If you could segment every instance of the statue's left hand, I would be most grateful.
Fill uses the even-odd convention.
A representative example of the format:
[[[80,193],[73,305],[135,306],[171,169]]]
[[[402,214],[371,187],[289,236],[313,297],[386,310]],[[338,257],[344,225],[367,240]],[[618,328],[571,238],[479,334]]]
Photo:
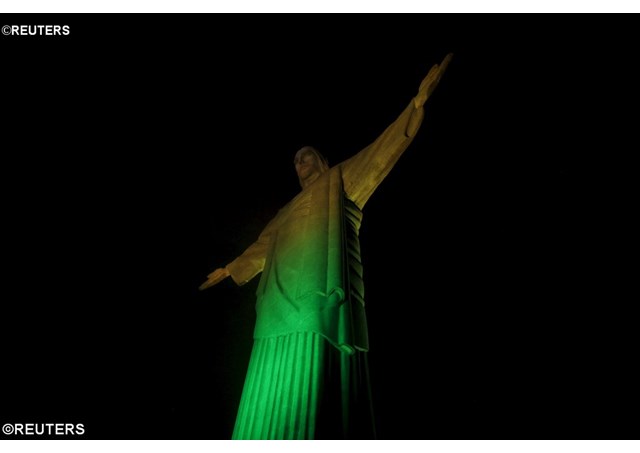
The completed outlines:
[[[414,104],[416,108],[421,108],[437,86],[440,80],[452,58],[453,54],[449,53],[445,58],[440,65],[437,64],[433,66],[421,83],[418,93],[414,99]]]

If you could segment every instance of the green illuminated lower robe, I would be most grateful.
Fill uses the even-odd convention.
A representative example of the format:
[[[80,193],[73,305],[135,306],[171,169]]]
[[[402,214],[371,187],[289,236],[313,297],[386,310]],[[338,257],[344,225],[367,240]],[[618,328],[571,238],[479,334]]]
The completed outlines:
[[[263,231],[257,241],[227,267],[234,281],[241,285],[263,272],[257,292],[255,341],[233,435],[233,439],[263,439],[374,438],[366,354],[368,345],[358,231],[362,217],[361,209],[412,140],[422,121],[423,108],[415,109],[413,100],[400,116],[376,141],[354,156],[323,173],[281,210]]]

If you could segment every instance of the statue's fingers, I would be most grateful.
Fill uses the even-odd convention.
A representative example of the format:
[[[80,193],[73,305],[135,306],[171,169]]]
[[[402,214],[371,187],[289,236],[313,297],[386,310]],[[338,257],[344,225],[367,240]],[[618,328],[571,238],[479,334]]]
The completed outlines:
[[[439,65],[435,64],[430,70],[429,72],[420,84],[419,91],[424,91],[425,87],[429,85],[436,76],[438,72]]]
[[[222,275],[219,275],[209,280],[209,286],[213,286],[216,285],[226,278]]]
[[[453,55],[452,53],[448,53],[442,63],[440,64],[440,68],[439,72],[441,76],[445,71],[451,61],[453,57]]]
[[[438,71],[437,77],[438,83],[442,76],[446,70],[454,54],[450,53],[449,52],[441,64]]]
[[[421,92],[425,90],[431,93],[435,87],[438,83],[448,66],[454,54],[448,53],[440,65],[437,64],[433,66],[427,75],[423,80],[418,91]]]
[[[438,68],[437,72],[435,76],[425,88],[427,98],[431,96],[431,95],[438,85],[444,73],[452,58],[453,54],[449,53],[445,58],[442,63]]]

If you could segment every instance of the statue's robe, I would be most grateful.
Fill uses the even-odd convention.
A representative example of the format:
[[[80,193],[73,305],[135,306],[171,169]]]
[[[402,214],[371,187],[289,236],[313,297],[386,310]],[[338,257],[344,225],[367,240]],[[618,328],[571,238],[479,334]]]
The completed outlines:
[[[374,436],[366,358],[368,349],[367,328],[364,307],[364,291],[358,234],[364,205],[410,143],[422,122],[423,108],[415,109],[413,100],[396,121],[373,143],[351,158],[326,171],[281,209],[253,244],[240,256],[226,266],[235,282],[241,286],[262,271],[257,293],[255,340],[233,436],[237,439],[369,438]]]

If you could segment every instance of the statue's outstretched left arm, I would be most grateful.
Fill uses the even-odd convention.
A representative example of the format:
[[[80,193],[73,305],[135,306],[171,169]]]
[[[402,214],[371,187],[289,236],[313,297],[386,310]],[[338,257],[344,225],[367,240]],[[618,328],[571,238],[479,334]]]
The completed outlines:
[[[420,127],[424,114],[423,105],[434,91],[452,58],[452,54],[448,54],[440,65],[434,65],[421,83],[417,94],[397,119],[370,145],[351,158],[341,164],[345,192],[349,198],[362,208],[374,191],[390,171],[404,151],[409,145]]]
[[[268,252],[275,234],[276,216],[264,229],[256,241],[252,244],[238,257],[224,267],[217,269],[208,275],[206,281],[198,288],[202,291],[219,283],[228,277],[232,278],[236,284],[243,285],[253,278],[263,270]]]

